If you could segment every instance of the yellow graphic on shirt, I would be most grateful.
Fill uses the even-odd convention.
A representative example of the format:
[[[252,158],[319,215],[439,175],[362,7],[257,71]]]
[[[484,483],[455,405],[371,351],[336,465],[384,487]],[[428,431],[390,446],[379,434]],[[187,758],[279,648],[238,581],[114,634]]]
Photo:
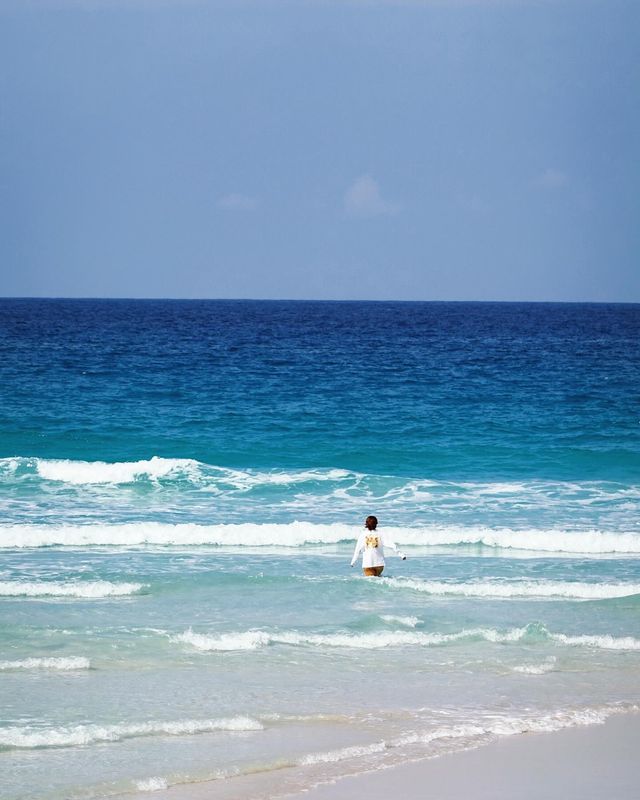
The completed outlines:
[[[379,548],[379,537],[371,535],[365,537],[365,544],[366,548]]]

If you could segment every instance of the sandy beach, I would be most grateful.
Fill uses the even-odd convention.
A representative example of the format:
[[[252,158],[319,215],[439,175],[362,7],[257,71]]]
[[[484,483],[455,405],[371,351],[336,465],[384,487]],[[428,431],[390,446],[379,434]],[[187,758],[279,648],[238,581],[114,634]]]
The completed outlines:
[[[404,800],[421,800],[426,797],[441,800],[512,800],[591,800],[630,800],[639,796],[640,770],[637,748],[640,741],[640,714],[609,719],[603,726],[580,727],[549,734],[528,734],[505,738],[486,746],[402,767],[342,780],[337,784],[320,787],[300,795],[311,800],[345,800],[360,798],[377,798],[400,797]]]
[[[552,733],[535,733],[506,737],[472,750],[461,751],[426,760],[346,778],[302,791],[291,791],[300,780],[300,774],[286,769],[260,775],[248,775],[235,779],[174,787],[154,792],[152,796],[158,800],[247,800],[286,797],[296,800],[379,800],[397,796],[405,800],[513,800],[635,800],[638,796],[640,781],[640,766],[637,749],[640,738],[640,713],[610,718],[605,724],[572,728]],[[126,800],[141,800],[150,796],[149,792],[127,795]]]

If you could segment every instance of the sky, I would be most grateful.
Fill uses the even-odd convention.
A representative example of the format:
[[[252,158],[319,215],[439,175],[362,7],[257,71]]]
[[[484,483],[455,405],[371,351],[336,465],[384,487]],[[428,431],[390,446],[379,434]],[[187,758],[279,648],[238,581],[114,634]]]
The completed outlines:
[[[633,0],[183,0],[0,0],[0,296],[583,301],[640,302],[640,3]]]

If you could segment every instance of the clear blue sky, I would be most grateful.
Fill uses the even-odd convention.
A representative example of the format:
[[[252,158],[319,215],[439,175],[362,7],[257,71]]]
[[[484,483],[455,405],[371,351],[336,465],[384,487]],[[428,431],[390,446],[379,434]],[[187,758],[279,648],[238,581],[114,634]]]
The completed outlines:
[[[403,2],[192,0],[0,0],[0,296],[199,297],[640,301],[640,3],[635,0],[407,0]]]

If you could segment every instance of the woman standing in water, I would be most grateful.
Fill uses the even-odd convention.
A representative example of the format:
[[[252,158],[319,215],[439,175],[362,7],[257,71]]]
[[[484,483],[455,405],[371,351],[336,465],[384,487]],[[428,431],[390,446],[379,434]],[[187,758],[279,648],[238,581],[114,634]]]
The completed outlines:
[[[378,521],[375,516],[371,515],[365,519],[365,530],[358,538],[351,563],[353,568],[360,552],[364,551],[362,560],[363,572],[365,576],[380,576],[383,571],[385,563],[384,556],[384,546],[389,547],[398,553],[402,560],[406,560],[406,555],[400,551],[388,535],[381,535],[377,530]]]

